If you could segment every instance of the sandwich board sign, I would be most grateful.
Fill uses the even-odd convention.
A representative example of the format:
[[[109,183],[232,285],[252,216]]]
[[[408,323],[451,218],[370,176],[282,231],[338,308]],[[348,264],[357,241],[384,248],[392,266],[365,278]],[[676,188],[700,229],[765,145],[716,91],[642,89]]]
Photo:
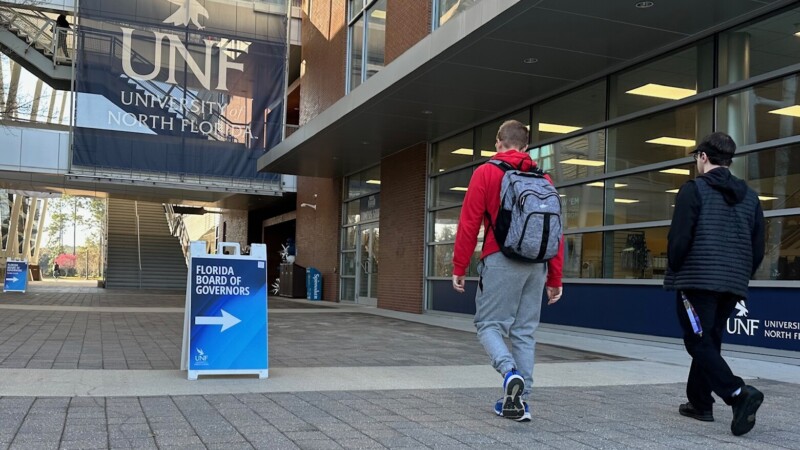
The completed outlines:
[[[3,290],[5,292],[26,292],[28,277],[28,262],[24,260],[18,260],[8,259],[6,262],[6,269]]]
[[[205,241],[195,241],[190,244],[190,260],[187,286],[181,364],[182,370],[188,370],[188,380],[196,380],[199,375],[226,375],[255,374],[262,378],[268,378],[268,341],[266,244],[252,244],[250,255],[241,255],[239,243],[220,243],[216,254],[207,254]],[[234,250],[229,254],[223,254],[223,249]]]

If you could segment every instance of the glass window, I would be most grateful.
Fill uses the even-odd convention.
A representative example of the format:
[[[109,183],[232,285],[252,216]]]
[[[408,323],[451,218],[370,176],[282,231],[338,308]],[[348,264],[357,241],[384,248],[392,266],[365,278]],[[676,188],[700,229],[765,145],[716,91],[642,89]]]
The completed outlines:
[[[350,69],[348,91],[354,89],[385,66],[385,28],[387,12],[387,0],[374,1],[363,10],[364,5],[371,1],[351,1],[349,7],[349,43],[348,58]]]
[[[567,229],[572,229],[596,226],[602,226],[603,210],[603,182],[596,182],[583,185],[564,187],[558,189],[562,202],[562,222]]]
[[[364,18],[362,15],[354,24],[350,26],[350,47],[349,51],[350,57],[350,90],[354,89],[360,85],[362,81],[363,71],[363,59]]]
[[[378,165],[347,177],[345,198],[350,199],[370,194],[376,193],[380,191],[380,166]]]
[[[431,191],[432,199],[430,206],[434,207],[445,206],[461,206],[463,202],[466,191],[474,169],[470,167],[464,169],[444,174],[433,178]]]
[[[800,144],[796,144],[748,154],[742,157],[734,158],[731,168],[733,174],[747,181],[749,186],[758,193],[764,210],[773,210],[800,207]]]
[[[356,267],[356,252],[352,251],[342,253],[342,259],[341,276],[355,276],[356,272],[355,265]]]
[[[683,98],[711,89],[713,85],[713,73],[714,51],[713,40],[709,39],[697,45],[644,64],[611,77],[609,106],[610,118],[614,118]]]
[[[800,134],[800,78],[799,74],[762,84],[718,99],[718,130],[728,133],[739,146],[768,141],[793,136]],[[798,42],[800,48],[800,38],[796,38]]]
[[[670,227],[660,227],[637,230],[625,230],[605,232],[605,251],[603,261],[605,277],[619,279],[644,279],[663,278],[666,270],[667,234]]]
[[[761,280],[800,280],[800,253],[797,249],[800,245],[800,215],[781,217],[774,217],[766,219],[766,251],[764,259],[756,273],[754,279]]]
[[[713,117],[712,105],[709,100],[632,121],[608,130],[608,164],[607,173],[655,163],[686,157],[700,139],[711,133]]]
[[[466,132],[439,142],[434,145],[431,160],[431,170],[432,174],[445,171],[451,168],[460,166],[468,163],[473,160],[473,131]]]
[[[605,211],[606,215],[605,225],[616,225],[665,220],[671,220],[673,213],[675,196],[682,185],[692,178],[694,164],[689,164],[662,170],[646,172],[624,177],[620,177],[605,181],[606,203]],[[593,183],[589,185],[600,186],[600,183]]]
[[[606,150],[605,129],[579,136],[531,150],[531,157],[536,160],[541,168],[549,173],[556,183],[583,178],[604,173]],[[552,163],[553,157],[557,163]]]
[[[438,244],[430,246],[429,270],[428,275],[434,277],[451,277],[453,265],[452,263],[454,248],[454,244]],[[476,249],[471,258],[469,267],[466,272],[466,277],[478,277],[477,267],[480,257],[482,242],[478,242]]]
[[[602,278],[602,233],[592,233],[565,235],[564,254],[564,261],[563,274],[564,278]]]
[[[603,80],[543,103],[534,107],[534,126],[531,132],[531,142],[534,143],[576,131],[587,126],[603,122],[606,115],[606,84]]]
[[[357,228],[353,226],[349,226],[351,227],[346,227],[343,231],[343,235],[342,250],[354,250],[356,247],[356,240]]]
[[[458,14],[469,8],[475,4],[479,3],[482,0],[436,0],[437,18],[437,27],[442,25]]]
[[[495,145],[498,131],[503,122],[510,120],[516,120],[526,125],[530,126],[530,110],[527,109],[508,116],[483,125],[476,129],[476,148],[480,151],[475,153],[475,159],[486,159],[490,158],[496,154],[496,149]]]
[[[440,242],[444,241],[451,242],[455,240],[461,208],[453,208],[449,209],[432,212],[430,221],[432,229],[430,235],[433,242]]]
[[[355,277],[341,277],[341,300],[350,301],[355,301]]]
[[[724,85],[747,79],[795,64],[800,60],[800,45],[798,45],[798,24],[800,24],[800,8],[796,8],[777,15],[721,33],[719,37],[719,79],[720,85]]]

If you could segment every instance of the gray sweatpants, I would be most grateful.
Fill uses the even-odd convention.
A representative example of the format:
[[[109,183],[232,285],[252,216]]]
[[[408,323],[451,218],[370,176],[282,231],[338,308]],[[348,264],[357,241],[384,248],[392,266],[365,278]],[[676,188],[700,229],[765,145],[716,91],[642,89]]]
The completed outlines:
[[[534,334],[539,324],[543,293],[547,270],[546,264],[521,262],[507,258],[502,253],[498,252],[488,256],[481,261],[478,268],[480,280],[476,296],[476,312],[474,321],[479,339],[490,358],[492,366],[502,375],[515,368],[525,380],[525,398],[531,389],[533,382],[533,374],[535,343]],[[511,343],[510,353],[503,337],[508,337]]]

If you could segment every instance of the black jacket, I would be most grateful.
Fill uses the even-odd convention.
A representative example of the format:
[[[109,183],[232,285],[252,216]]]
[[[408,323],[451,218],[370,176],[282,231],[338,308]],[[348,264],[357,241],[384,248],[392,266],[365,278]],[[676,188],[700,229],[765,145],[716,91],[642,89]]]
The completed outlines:
[[[692,288],[735,293],[743,296],[742,288],[732,289],[730,285],[740,284],[744,281],[736,278],[729,266],[734,264],[747,269],[751,278],[764,258],[765,244],[763,211],[755,193],[749,188],[745,182],[733,176],[727,168],[720,167],[700,176],[698,180],[693,180],[684,184],[677,195],[673,217],[668,237],[668,262],[669,268],[665,285],[669,289],[683,289]],[[747,207],[752,209],[750,230],[730,230],[731,223],[726,223],[724,216],[704,217],[704,226],[716,227],[720,231],[719,235],[704,228],[705,239],[720,239],[713,245],[700,249],[696,242],[703,204],[699,183],[703,183],[722,196],[706,199],[710,203],[716,202],[723,208],[737,205],[739,209]],[[750,261],[724,261],[733,257],[731,252],[734,244],[735,235],[741,236],[743,232],[748,233],[749,242],[739,242],[748,247]],[[697,278],[714,278],[707,275],[715,275],[717,283],[711,281],[697,282]],[[690,257],[692,261],[692,274],[688,274],[685,265]],[[709,204],[707,215],[713,214],[710,210],[714,205]],[[727,277],[730,284],[720,282]],[[717,273],[700,274],[696,271]],[[702,190],[711,192],[705,185]]]

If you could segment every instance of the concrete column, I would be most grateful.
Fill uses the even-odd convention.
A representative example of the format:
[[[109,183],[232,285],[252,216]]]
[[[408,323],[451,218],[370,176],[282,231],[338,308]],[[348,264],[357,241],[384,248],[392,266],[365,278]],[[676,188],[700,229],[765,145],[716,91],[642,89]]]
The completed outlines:
[[[47,197],[41,201],[43,201],[42,210],[39,218],[38,231],[37,235],[32,259],[32,263],[37,264],[39,260],[40,254],[40,249],[42,237],[44,230],[45,219],[47,211],[48,201]]]
[[[23,196],[18,194],[17,193],[14,197],[9,225],[6,249],[5,248],[4,256],[9,257],[16,257],[18,253],[18,244],[17,237],[19,216],[21,211]]]
[[[30,204],[25,219],[25,225],[23,237],[23,249],[21,255],[22,259],[31,260],[31,245],[33,225],[36,218],[37,198],[30,197]]]

